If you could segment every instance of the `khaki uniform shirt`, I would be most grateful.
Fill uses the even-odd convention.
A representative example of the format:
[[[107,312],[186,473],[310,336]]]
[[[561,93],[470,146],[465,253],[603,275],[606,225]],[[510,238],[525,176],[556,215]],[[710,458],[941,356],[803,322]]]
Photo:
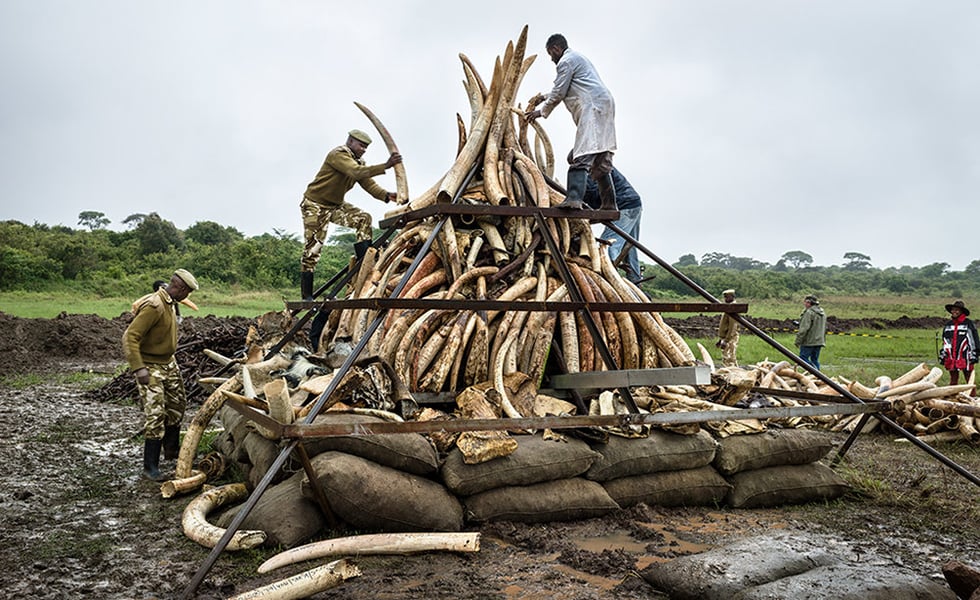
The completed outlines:
[[[723,313],[719,325],[718,338],[726,340],[735,336],[738,334],[738,322],[728,313]]]
[[[123,348],[128,363],[132,371],[145,367],[147,363],[163,364],[170,362],[174,355],[177,345],[177,320],[174,301],[162,287],[154,293],[141,297],[134,305],[135,316],[123,335]]]
[[[386,201],[388,192],[373,180],[372,177],[383,174],[386,169],[384,164],[366,166],[363,160],[355,158],[351,150],[345,144],[330,151],[316,176],[306,189],[304,197],[320,205],[335,207],[343,203],[345,194],[357,183],[369,194],[379,200]]]

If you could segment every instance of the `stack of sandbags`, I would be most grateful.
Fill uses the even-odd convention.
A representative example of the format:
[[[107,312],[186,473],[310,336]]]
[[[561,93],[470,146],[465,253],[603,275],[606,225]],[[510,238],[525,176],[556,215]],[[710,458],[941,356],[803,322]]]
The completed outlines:
[[[302,442],[316,474],[316,481],[311,484],[294,452],[246,520],[250,528],[268,532],[270,542],[288,547],[309,539],[322,528],[324,520],[311,485],[317,485],[322,489],[335,516],[354,528],[370,531],[459,531],[463,525],[462,506],[436,479],[439,463],[435,450],[427,438],[418,433],[383,435],[357,435],[326,437]],[[250,489],[262,478],[281,451],[280,445],[250,430],[242,417],[233,409],[223,408],[221,414],[226,430],[215,440],[215,447],[233,461],[234,466],[244,473]],[[376,423],[384,420],[373,416],[328,411],[314,419],[314,424],[331,423]],[[305,527],[282,524],[305,518]],[[307,515],[310,510],[316,513],[317,519]]]
[[[629,438],[611,435],[606,443],[592,445],[599,457],[585,474],[587,479],[601,483],[606,492],[622,507],[629,507],[642,502],[648,505],[671,506],[710,506],[720,504],[732,487],[711,466],[718,444],[707,431],[701,430],[691,436],[655,430],[645,437]]]
[[[506,520],[524,522],[542,522],[583,519],[603,515],[620,507],[599,484],[582,477],[599,457],[585,442],[571,438],[560,440],[545,439],[542,434],[514,436],[519,444],[512,454],[476,464],[467,464],[461,451],[456,447],[449,453],[441,470],[442,479],[449,490],[461,497],[466,510],[466,519],[475,522]]]
[[[833,499],[839,497],[848,489],[848,485],[830,468],[819,462],[834,447],[829,433],[803,429],[771,429],[759,434],[732,436],[721,439],[711,465],[731,483],[732,488],[725,499],[727,505],[738,508],[766,507]]]
[[[244,416],[228,406],[222,406],[217,413],[225,430],[212,442],[212,447],[230,459],[230,463],[243,477],[247,487],[251,490],[261,481],[279,454],[278,444],[262,436]],[[283,470],[274,477],[273,482],[279,482],[286,478],[288,472]]]

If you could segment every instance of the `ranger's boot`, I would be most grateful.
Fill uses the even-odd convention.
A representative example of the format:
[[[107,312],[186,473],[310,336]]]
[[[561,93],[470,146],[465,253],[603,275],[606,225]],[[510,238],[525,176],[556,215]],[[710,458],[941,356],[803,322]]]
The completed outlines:
[[[313,300],[313,292],[314,272],[310,271],[301,271],[301,295],[303,300],[308,302]]]
[[[596,181],[601,202],[600,210],[607,210],[614,211],[618,210],[615,189],[613,183],[611,174],[606,174]]]
[[[164,435],[162,442],[163,456],[164,460],[175,460],[179,457],[180,445],[179,441],[180,431],[180,425],[166,425]]]
[[[142,475],[143,477],[153,481],[162,481],[167,478],[159,472],[159,463],[162,440],[158,439],[146,439],[144,446],[143,470]]]
[[[362,240],[364,241],[359,241],[354,244],[355,257],[359,260],[363,259],[368,249],[372,244],[371,240]]]
[[[583,207],[583,201],[586,190],[586,179],[588,176],[588,171],[584,169],[569,169],[567,177],[567,188],[565,200],[556,207],[568,210],[581,210]]]

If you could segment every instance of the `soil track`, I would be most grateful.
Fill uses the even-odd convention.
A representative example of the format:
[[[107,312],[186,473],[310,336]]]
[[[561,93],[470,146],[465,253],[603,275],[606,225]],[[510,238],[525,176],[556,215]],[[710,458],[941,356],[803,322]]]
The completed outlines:
[[[20,319],[0,314],[2,364],[0,382],[0,421],[6,438],[0,448],[0,499],[4,507],[0,515],[0,586],[6,598],[177,598],[209,553],[182,535],[179,518],[188,499],[162,500],[156,485],[139,479],[141,414],[135,405],[84,393],[82,383],[67,384],[65,374],[105,373],[95,384],[110,385],[122,361],[119,341],[128,318],[106,319],[84,315],[62,315],[52,320]],[[403,557],[361,557],[354,560],[364,573],[318,598],[557,598],[562,599],[665,598],[635,574],[647,564],[709,549],[737,538],[773,529],[829,534],[873,551],[926,576],[940,578],[940,565],[951,560],[980,561],[980,533],[977,510],[978,489],[911,445],[894,443],[888,435],[864,436],[849,453],[846,475],[860,490],[879,489],[888,492],[874,495],[856,493],[840,503],[759,510],[634,508],[601,519],[541,525],[498,523],[483,527],[480,553],[465,555],[434,554]],[[223,598],[314,566],[301,564],[259,577],[254,570],[273,550],[222,555],[197,592],[197,598]],[[246,326],[247,320],[186,318],[181,340]],[[957,462],[980,474],[980,451],[961,448],[954,449]],[[18,375],[41,374],[39,383],[24,385]]]

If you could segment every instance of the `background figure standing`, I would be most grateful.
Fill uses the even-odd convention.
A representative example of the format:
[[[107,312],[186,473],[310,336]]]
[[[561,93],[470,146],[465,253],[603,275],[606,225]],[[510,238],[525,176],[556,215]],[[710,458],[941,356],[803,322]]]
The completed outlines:
[[[807,295],[804,300],[805,309],[801,315],[797,333],[795,337],[795,344],[799,349],[799,357],[820,371],[819,355],[825,344],[826,322],[826,315],[815,295]]]
[[[361,258],[370,246],[373,235],[371,215],[344,201],[345,194],[357,183],[372,196],[387,203],[396,200],[396,193],[387,191],[371,178],[383,174],[387,169],[402,162],[401,154],[393,153],[384,164],[368,165],[361,159],[372,139],[362,131],[355,129],[349,132],[346,143],[330,151],[315,178],[308,186],[300,205],[304,229],[305,246],[301,264],[301,294],[304,300],[312,300],[314,272],[326,239],[327,227],[329,223],[355,229],[358,237],[354,247],[356,257]]]
[[[715,346],[722,350],[723,365],[726,367],[732,367],[737,366],[737,349],[739,338],[739,334],[738,323],[730,313],[722,313],[721,319],[719,324],[718,339]],[[729,304],[733,302],[735,297],[735,293],[734,289],[728,289],[723,291],[724,302]]]
[[[640,196],[618,169],[612,168],[611,176],[615,192],[615,197],[621,216],[613,223],[634,239],[639,240],[642,205]],[[627,272],[626,276],[629,281],[637,284],[641,279],[641,271],[636,248],[631,245],[628,251],[625,265]],[[612,241],[609,251],[610,257],[614,260],[619,256],[626,242],[625,239],[608,227],[605,227],[599,238]],[[594,209],[599,208],[601,202],[598,184],[589,177],[583,201],[590,207]]]
[[[974,323],[968,317],[970,312],[961,299],[945,306],[946,311],[950,313],[951,318],[944,327],[942,338],[942,349],[939,356],[940,361],[949,372],[951,385],[957,385],[959,381],[959,375],[962,370],[964,377],[964,382],[968,382],[978,360],[978,333]],[[971,393],[974,397],[976,393],[975,387]]]
[[[179,433],[186,406],[186,395],[179,368],[175,358],[178,325],[177,304],[186,298],[190,292],[198,289],[198,283],[192,274],[183,269],[177,269],[168,284],[134,302],[133,319],[123,334],[123,348],[128,364],[136,379],[144,415],[144,438],[143,477],[157,481],[164,479],[159,470],[160,450],[164,450],[164,459],[176,459],[179,453]]]
[[[554,34],[546,41],[546,51],[556,65],[557,73],[552,90],[544,97],[540,109],[529,110],[525,115],[528,120],[549,116],[559,102],[563,102],[570,113],[576,126],[576,134],[568,173],[566,199],[558,207],[576,210],[582,208],[587,176],[598,183],[602,210],[616,210],[616,198],[610,174],[612,170],[612,153],[616,150],[615,119],[615,105],[613,97],[600,78],[596,69],[586,57],[570,49],[564,36],[560,34]],[[542,100],[542,94],[537,94],[528,104],[533,106]]]

